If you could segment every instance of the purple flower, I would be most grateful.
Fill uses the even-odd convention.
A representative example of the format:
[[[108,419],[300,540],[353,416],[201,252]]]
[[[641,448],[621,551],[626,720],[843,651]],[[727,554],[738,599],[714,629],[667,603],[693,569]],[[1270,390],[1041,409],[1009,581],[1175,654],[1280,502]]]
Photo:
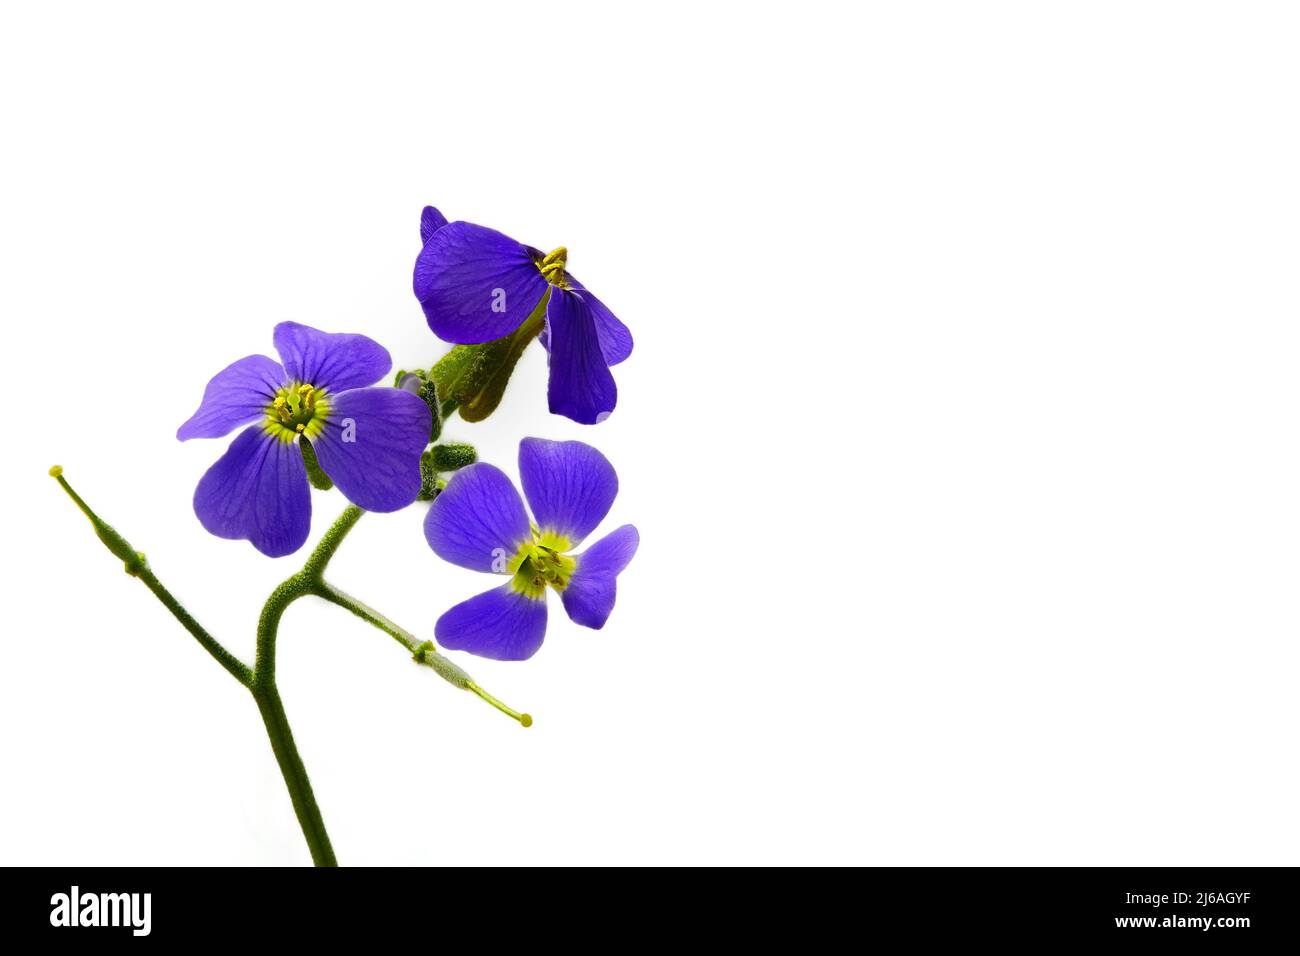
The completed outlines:
[[[416,261],[413,286],[431,329],[443,340],[464,345],[492,341],[513,334],[531,318],[546,296],[545,327],[540,336],[550,355],[549,409],[586,425],[603,421],[616,407],[617,389],[609,368],[629,357],[633,346],[631,333],[610,310],[566,270],[567,251],[562,247],[546,254],[489,228],[461,221],[449,223],[435,207],[425,207],[421,222],[422,250]]]
[[[309,532],[311,511],[308,476],[298,436],[307,438],[321,468],[351,502],[369,511],[392,512],[412,502],[421,490],[420,456],[430,437],[431,413],[421,398],[396,388],[368,388],[390,370],[391,358],[383,346],[362,335],[325,333],[290,321],[275,327],[273,340],[283,364],[259,354],[238,360],[210,379],[197,412],[176,432],[179,440],[222,437],[241,425],[256,422],[238,435],[223,456],[202,476],[194,495],[194,510],[205,528],[218,537],[249,540],[258,551],[275,558],[301,548]]]
[[[520,443],[519,464],[523,489],[537,523],[531,525],[520,496],[506,474],[490,464],[477,463],[458,471],[432,505],[425,521],[425,537],[437,555],[460,567],[510,576],[507,583],[452,607],[438,619],[434,634],[442,646],[500,660],[520,660],[530,658],[543,643],[547,617],[545,597],[548,584],[557,591],[570,618],[578,624],[600,630],[611,613],[616,599],[616,579],[635,554],[640,538],[634,525],[623,525],[576,556],[568,553],[589,535],[607,514],[618,491],[618,478],[608,460],[593,447],[577,441],[557,442],[528,437]]]

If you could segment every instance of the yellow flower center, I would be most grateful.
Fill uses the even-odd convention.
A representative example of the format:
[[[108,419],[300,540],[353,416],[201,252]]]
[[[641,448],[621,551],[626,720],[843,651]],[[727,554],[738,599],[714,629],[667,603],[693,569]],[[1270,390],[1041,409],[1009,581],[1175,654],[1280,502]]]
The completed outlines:
[[[562,553],[572,546],[568,539],[552,532],[539,533],[534,527],[533,540],[524,542],[506,569],[512,573],[511,585],[513,589],[535,599],[543,597],[547,584],[560,593],[566,588],[577,564],[576,557]]]
[[[329,405],[324,392],[316,389],[310,384],[295,385],[280,388],[271,404],[267,406],[267,416],[264,426],[267,432],[287,443],[292,441],[301,434],[312,440],[322,432]]]

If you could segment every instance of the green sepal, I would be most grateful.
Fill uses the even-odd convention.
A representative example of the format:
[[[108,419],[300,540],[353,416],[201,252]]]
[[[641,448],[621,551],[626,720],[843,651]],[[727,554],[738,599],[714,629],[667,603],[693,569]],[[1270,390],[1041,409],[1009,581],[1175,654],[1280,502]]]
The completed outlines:
[[[327,491],[335,486],[332,481],[320,466],[315,452],[309,440],[304,436],[300,436],[298,443],[306,469],[307,476],[312,486],[319,490]]]
[[[436,445],[430,450],[433,468],[439,472],[454,471],[477,462],[477,452],[473,445],[462,443],[445,443]]]
[[[429,374],[422,369],[399,371],[394,380],[394,387],[402,388],[403,379],[409,375],[417,377],[420,381],[420,386],[415,393],[424,401],[431,414],[431,428],[430,441],[436,441],[441,433],[443,423],[448,413],[444,411],[444,403],[440,400],[435,382],[429,378]]]
[[[440,490],[438,483],[438,473],[434,463],[432,451],[427,449],[422,453],[420,461],[421,487],[417,500],[424,501],[433,500],[438,494]]]
[[[436,441],[441,434],[444,418],[436,384],[433,380],[427,378],[422,382],[419,394],[425,402],[431,413],[431,428],[430,441]]]
[[[454,401],[463,419],[468,422],[482,421],[499,406],[510,377],[525,347],[542,332],[550,291],[548,286],[547,292],[530,315],[513,334],[494,341],[469,345],[457,345],[433,366],[428,375],[436,383],[438,394],[446,401]]]

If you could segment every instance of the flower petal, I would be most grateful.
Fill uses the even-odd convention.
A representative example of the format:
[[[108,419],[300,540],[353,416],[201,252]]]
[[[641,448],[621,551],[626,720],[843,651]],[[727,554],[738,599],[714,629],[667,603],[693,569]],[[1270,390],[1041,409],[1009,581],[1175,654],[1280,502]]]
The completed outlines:
[[[566,612],[575,623],[594,629],[602,628],[614,607],[616,596],[616,577],[632,559],[639,545],[639,534],[633,525],[624,525],[598,541],[585,552],[577,556],[577,566],[561,596]]]
[[[458,220],[438,230],[429,238],[416,261],[413,287],[433,332],[445,341],[469,345],[505,337],[521,325],[544,295],[548,284],[535,265],[529,248],[497,231]]]
[[[569,279],[574,288],[580,291],[591,309],[595,321],[602,352],[608,365],[612,366],[620,363],[630,356],[633,349],[633,339],[629,329],[597,298],[570,274]]]
[[[377,512],[395,511],[413,502],[421,489],[420,456],[428,442],[431,429],[431,413],[424,401],[407,391],[397,388],[375,387],[348,390],[331,396],[323,431],[311,442],[322,468],[348,500],[366,510]]]
[[[437,231],[448,224],[448,219],[434,206],[425,206],[422,212],[420,226],[421,241],[426,244],[428,239]]]
[[[602,352],[594,315],[582,293],[553,287],[547,309],[547,324],[550,372],[548,394],[550,411],[584,424],[595,424],[607,418],[617,403],[617,389]]]
[[[543,644],[547,620],[545,594],[531,598],[507,584],[478,595],[451,608],[437,620],[434,635],[443,648],[454,650],[463,650],[478,656],[499,660],[523,660],[532,656]]]
[[[282,322],[275,327],[273,340],[288,374],[294,381],[311,385],[330,392],[337,392],[372,385],[386,375],[391,367],[391,359],[387,349],[364,335],[345,333],[328,333],[294,322]]]
[[[299,549],[306,540],[310,529],[311,506],[306,472],[300,451],[295,443],[282,441],[255,424],[239,434],[222,457],[207,471],[197,486],[194,497],[194,510],[205,529],[221,538],[249,540],[257,550],[271,557],[287,555]]]
[[[511,481],[500,469],[485,463],[476,463],[460,470],[450,479],[446,488],[435,498],[425,519],[424,530],[429,546],[443,559],[462,567],[483,572],[506,573],[506,563],[517,554],[520,545],[531,537],[531,530],[522,500]]]
[[[279,387],[284,384],[285,372],[279,364],[264,355],[251,355],[236,361],[215,375],[207,384],[199,408],[177,431],[177,438],[182,441],[194,438],[221,438],[236,428],[264,416]]]
[[[569,547],[575,547],[600,524],[610,509],[618,491],[618,480],[613,466],[596,448],[578,441],[552,441],[536,438],[525,438],[520,442],[519,465],[522,488],[539,530],[555,532],[569,539]]]

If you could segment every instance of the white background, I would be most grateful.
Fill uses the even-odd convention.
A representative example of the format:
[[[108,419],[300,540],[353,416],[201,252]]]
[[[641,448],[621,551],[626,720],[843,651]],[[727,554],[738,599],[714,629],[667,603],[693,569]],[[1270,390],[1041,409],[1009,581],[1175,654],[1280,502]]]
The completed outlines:
[[[252,702],[98,543],[45,471],[55,461],[212,631],[248,660],[264,595],[299,564],[206,535],[191,512],[192,487],[226,442],[173,440],[213,373],[236,357],[269,350],[272,325],[286,319],[378,337],[401,365],[424,365],[441,353],[409,288],[424,203],[546,248],[567,244],[572,267],[634,330],[637,351],[616,372],[621,402],[610,421],[590,429],[546,413],[544,353],[533,347],[491,421],[448,428],[512,474],[522,435],[591,440],[618,466],[623,488],[604,530],[634,521],[643,540],[604,632],[570,625],[554,600],[546,646],[523,665],[458,658],[486,688],[537,718],[528,732],[409,660],[397,644],[336,608],[303,600],[281,630],[280,686],[341,862],[354,864],[793,863],[1295,864],[1297,857],[1297,576],[1300,566],[1296,261],[1300,248],[1299,23],[1288,4],[486,4],[225,4],[8,5],[0,25],[3,443],[0,863],[63,864],[303,864],[309,859]],[[420,506],[363,521],[336,560],[332,579],[423,636],[445,608],[491,583],[438,561],[423,543]],[[314,495],[316,534],[343,508],[337,493]]]

